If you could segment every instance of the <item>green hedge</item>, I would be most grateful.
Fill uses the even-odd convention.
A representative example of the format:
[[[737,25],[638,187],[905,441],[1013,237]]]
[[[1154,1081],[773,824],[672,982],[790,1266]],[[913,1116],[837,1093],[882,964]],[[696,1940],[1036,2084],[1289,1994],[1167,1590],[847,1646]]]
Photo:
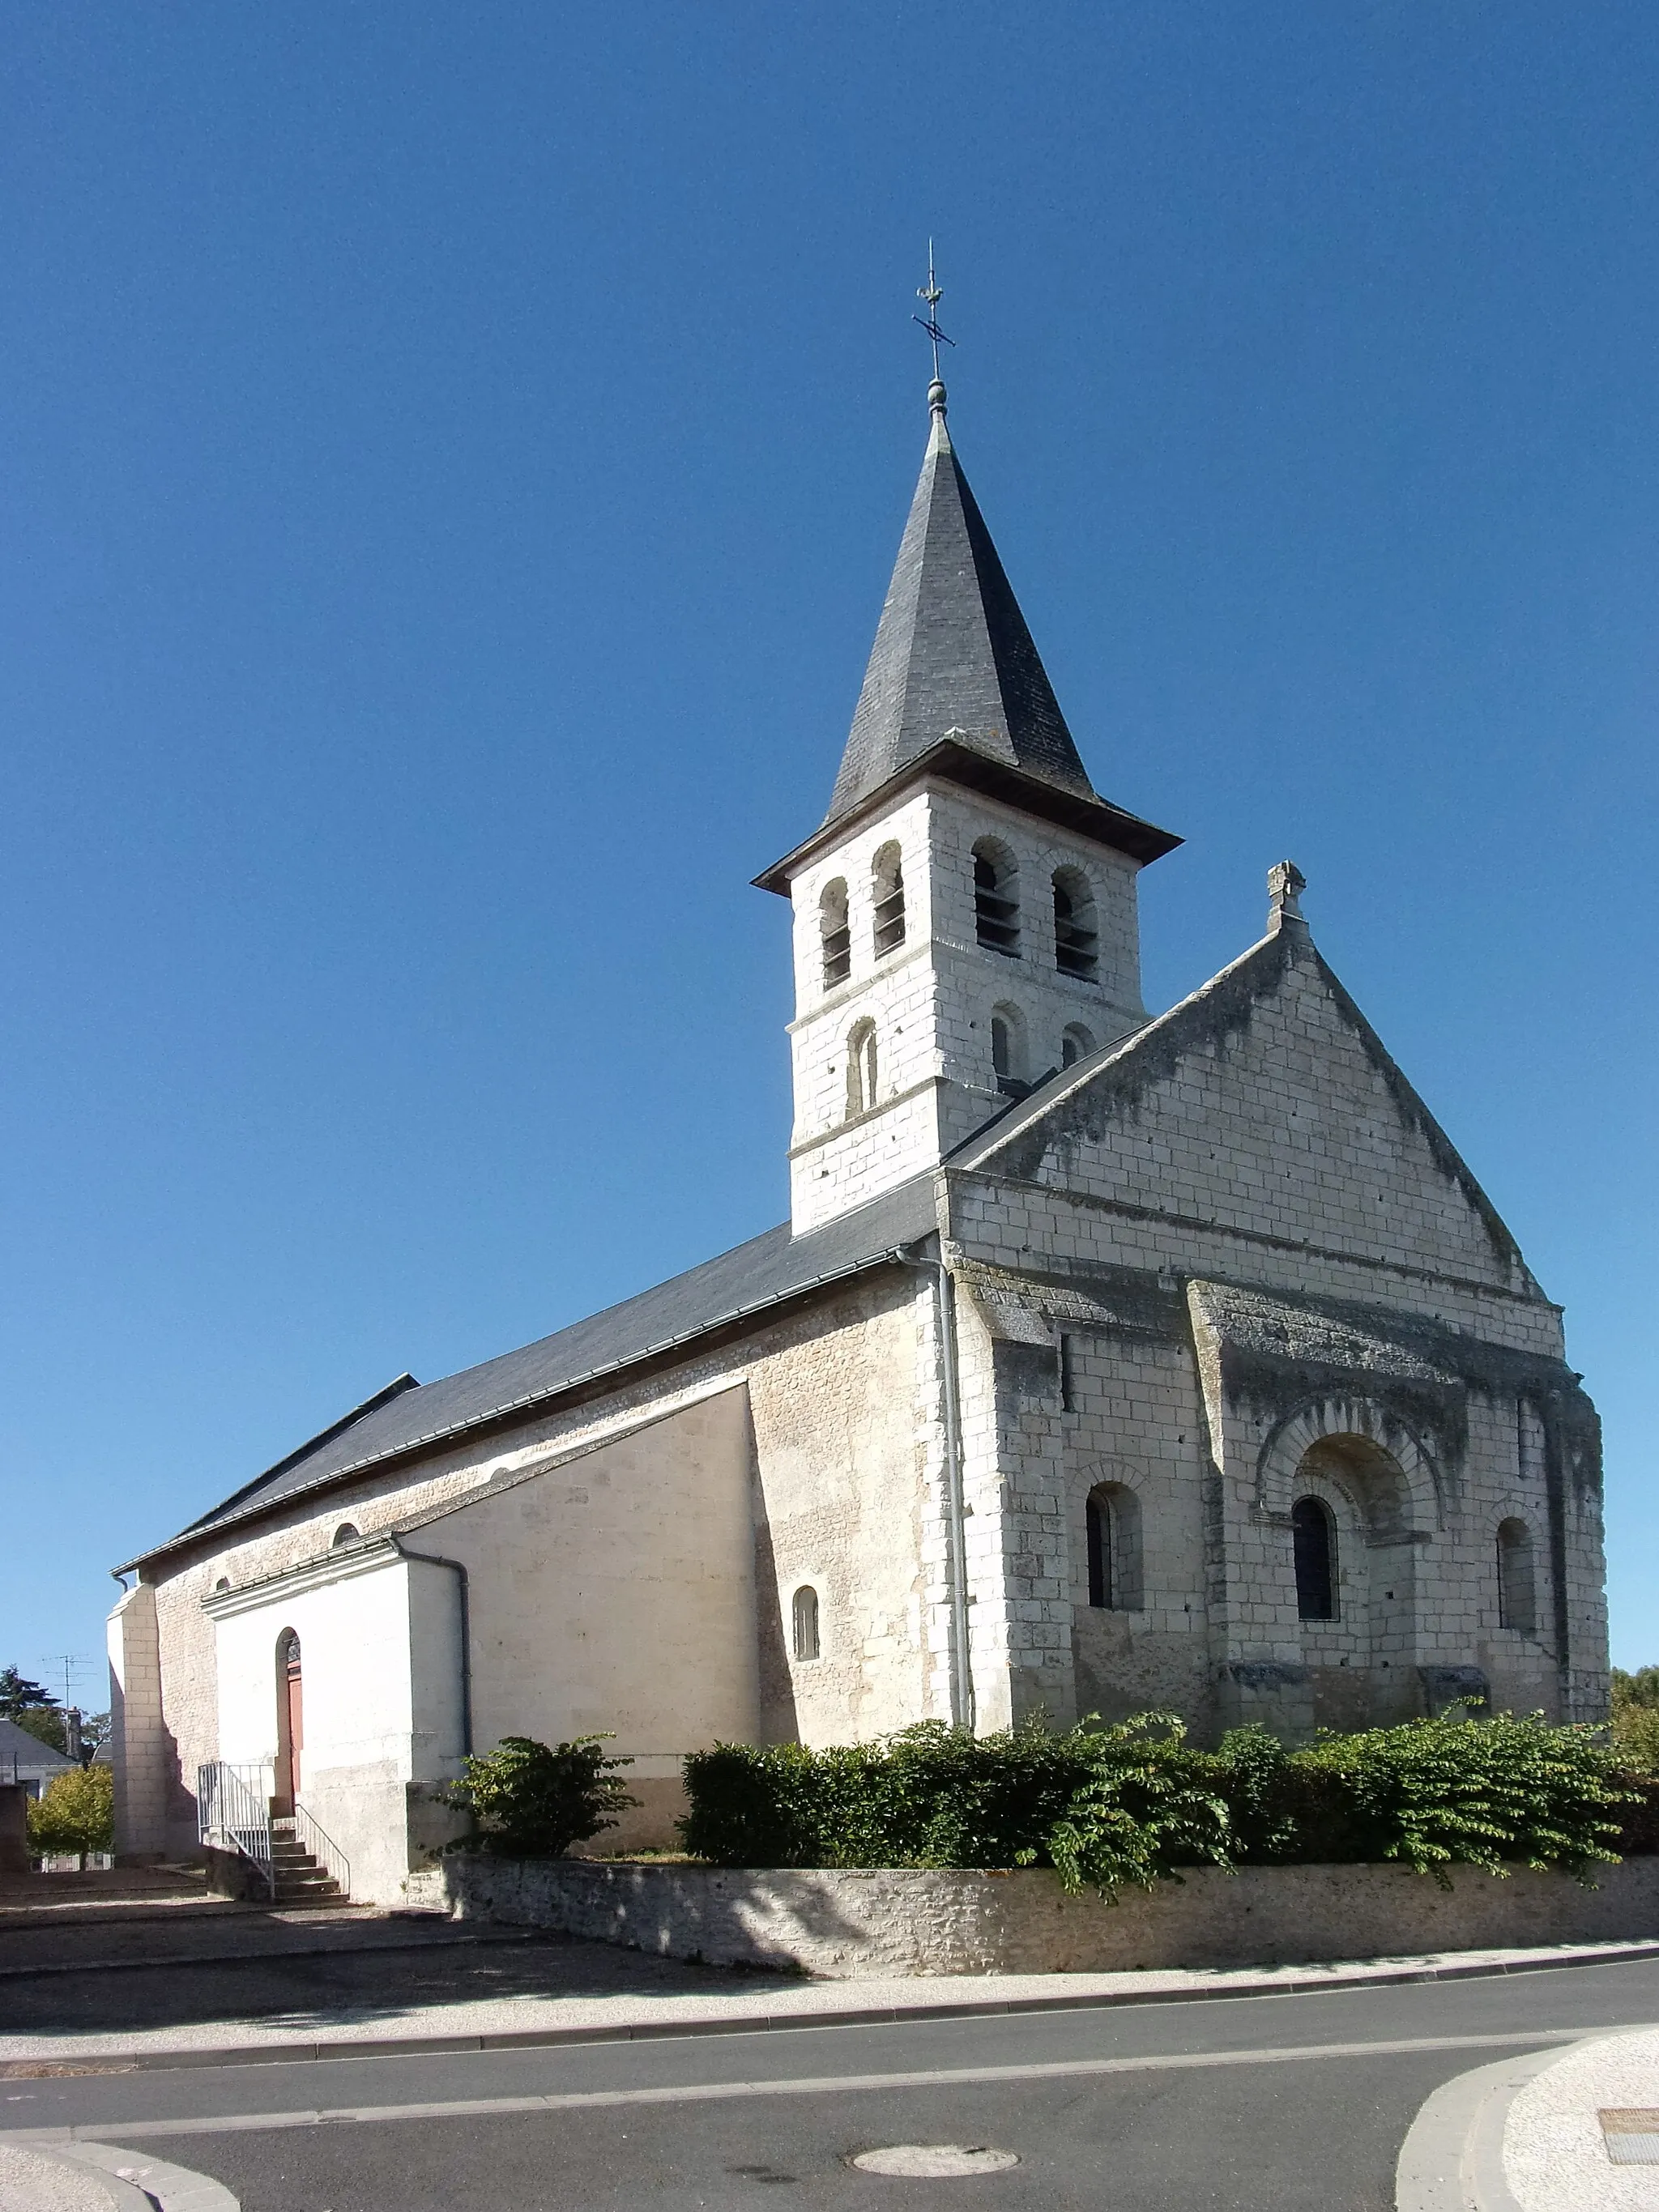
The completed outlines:
[[[758,1867],[1054,1867],[1066,1889],[1147,1887],[1194,1864],[1394,1862],[1444,1882],[1450,1866],[1469,1863],[1501,1876],[1515,1864],[1560,1869],[1587,1881],[1594,1866],[1615,1860],[1626,1815],[1651,1822],[1648,1793],[1632,1789],[1594,1729],[1553,1727],[1539,1717],[1425,1720],[1352,1735],[1323,1735],[1310,1749],[1291,1753],[1260,1728],[1233,1731],[1213,1753],[1191,1748],[1176,1717],[1150,1713],[1111,1727],[1091,1718],[1064,1734],[1036,1723],[985,1737],[929,1722],[873,1744],[832,1747],[718,1746],[684,1762],[690,1813],[679,1825],[688,1852],[719,1864]]]

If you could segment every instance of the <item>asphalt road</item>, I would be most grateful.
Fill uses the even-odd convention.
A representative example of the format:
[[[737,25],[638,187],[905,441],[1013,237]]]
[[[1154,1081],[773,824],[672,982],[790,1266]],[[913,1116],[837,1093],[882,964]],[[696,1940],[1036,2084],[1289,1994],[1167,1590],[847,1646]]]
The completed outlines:
[[[111,2142],[215,2175],[255,2212],[575,2212],[787,2205],[901,2212],[961,2198],[990,2208],[1111,2208],[1111,2212],[1391,2212],[1397,2149],[1419,2105],[1445,2079],[1512,2052],[1601,2028],[1659,2022],[1659,1963],[1643,1962],[1446,1984],[933,2022],[690,2037],[545,2050],[240,2066],[0,2082],[0,2130],[77,2125]],[[1008,2148],[1021,2162],[1001,2174],[957,2180],[897,2180],[858,2172],[848,2159],[882,2143],[952,2142]]]

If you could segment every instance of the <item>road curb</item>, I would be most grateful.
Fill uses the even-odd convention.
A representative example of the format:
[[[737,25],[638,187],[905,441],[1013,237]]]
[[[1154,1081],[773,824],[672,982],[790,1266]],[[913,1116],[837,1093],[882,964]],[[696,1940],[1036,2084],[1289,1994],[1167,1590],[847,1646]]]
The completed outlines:
[[[102,2142],[78,2138],[39,2154],[73,2160],[110,2191],[123,2212],[240,2212],[240,2201],[214,2178],[167,2161],[151,2159]]]
[[[1582,1966],[1613,1965],[1659,1959],[1659,1939],[1626,1945],[1520,1958],[1404,1968],[1336,1977],[1328,1973],[1176,1988],[1129,1990],[1016,1998],[962,1999],[931,2004],[842,2008],[811,2012],[625,2022],[443,2036],[392,2036],[309,2042],[88,2054],[41,2054],[0,2061],[0,2081],[147,2070],[176,2070],[400,2056],[442,2055],[864,2026],[1318,1994],[1381,1987],[1492,1978]]]
[[[1569,2045],[1504,2059],[1458,2075],[1436,2090],[1420,2108],[1402,2146],[1396,2167],[1395,2212],[1522,2212],[1508,2185],[1503,2161],[1504,2133],[1512,2100],[1531,2079],[1579,2045]]]

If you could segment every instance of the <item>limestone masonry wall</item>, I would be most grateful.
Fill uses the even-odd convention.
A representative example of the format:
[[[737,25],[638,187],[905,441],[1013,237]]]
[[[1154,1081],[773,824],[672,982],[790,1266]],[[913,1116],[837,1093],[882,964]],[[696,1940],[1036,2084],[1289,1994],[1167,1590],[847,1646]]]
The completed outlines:
[[[422,1902],[445,1905],[458,1917],[547,1928],[710,1964],[790,1965],[823,1978],[1216,1967],[1407,1956],[1462,1949],[1650,1938],[1659,1934],[1659,1858],[1636,1858],[1600,1871],[1598,1888],[1586,1890],[1563,1875],[1518,1870],[1507,1880],[1460,1869],[1450,1892],[1400,1869],[1352,1865],[1194,1870],[1150,1893],[1133,1891],[1111,1905],[1091,1893],[1068,1897],[1048,1871],[751,1870],[550,1861],[516,1862],[469,1856],[447,1859],[416,1892]]]

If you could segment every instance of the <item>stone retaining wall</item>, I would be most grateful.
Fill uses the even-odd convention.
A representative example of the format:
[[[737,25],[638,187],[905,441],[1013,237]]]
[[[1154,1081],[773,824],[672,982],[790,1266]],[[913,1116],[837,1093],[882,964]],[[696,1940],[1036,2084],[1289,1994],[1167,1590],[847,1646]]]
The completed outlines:
[[[667,1955],[722,1964],[789,1965],[822,1977],[1214,1967],[1300,1962],[1659,1936],[1659,1857],[1635,1858],[1601,1870],[1598,1887],[1586,1890],[1564,1876],[1518,1870],[1506,1881],[1462,1868],[1448,1893],[1426,1878],[1376,1865],[1197,1869],[1149,1894],[1130,1890],[1113,1906],[1090,1893],[1069,1898],[1049,1871],[740,1870],[690,1865],[512,1861],[459,1855],[410,1881],[410,1902],[446,1905],[454,1917],[547,1928]]]

